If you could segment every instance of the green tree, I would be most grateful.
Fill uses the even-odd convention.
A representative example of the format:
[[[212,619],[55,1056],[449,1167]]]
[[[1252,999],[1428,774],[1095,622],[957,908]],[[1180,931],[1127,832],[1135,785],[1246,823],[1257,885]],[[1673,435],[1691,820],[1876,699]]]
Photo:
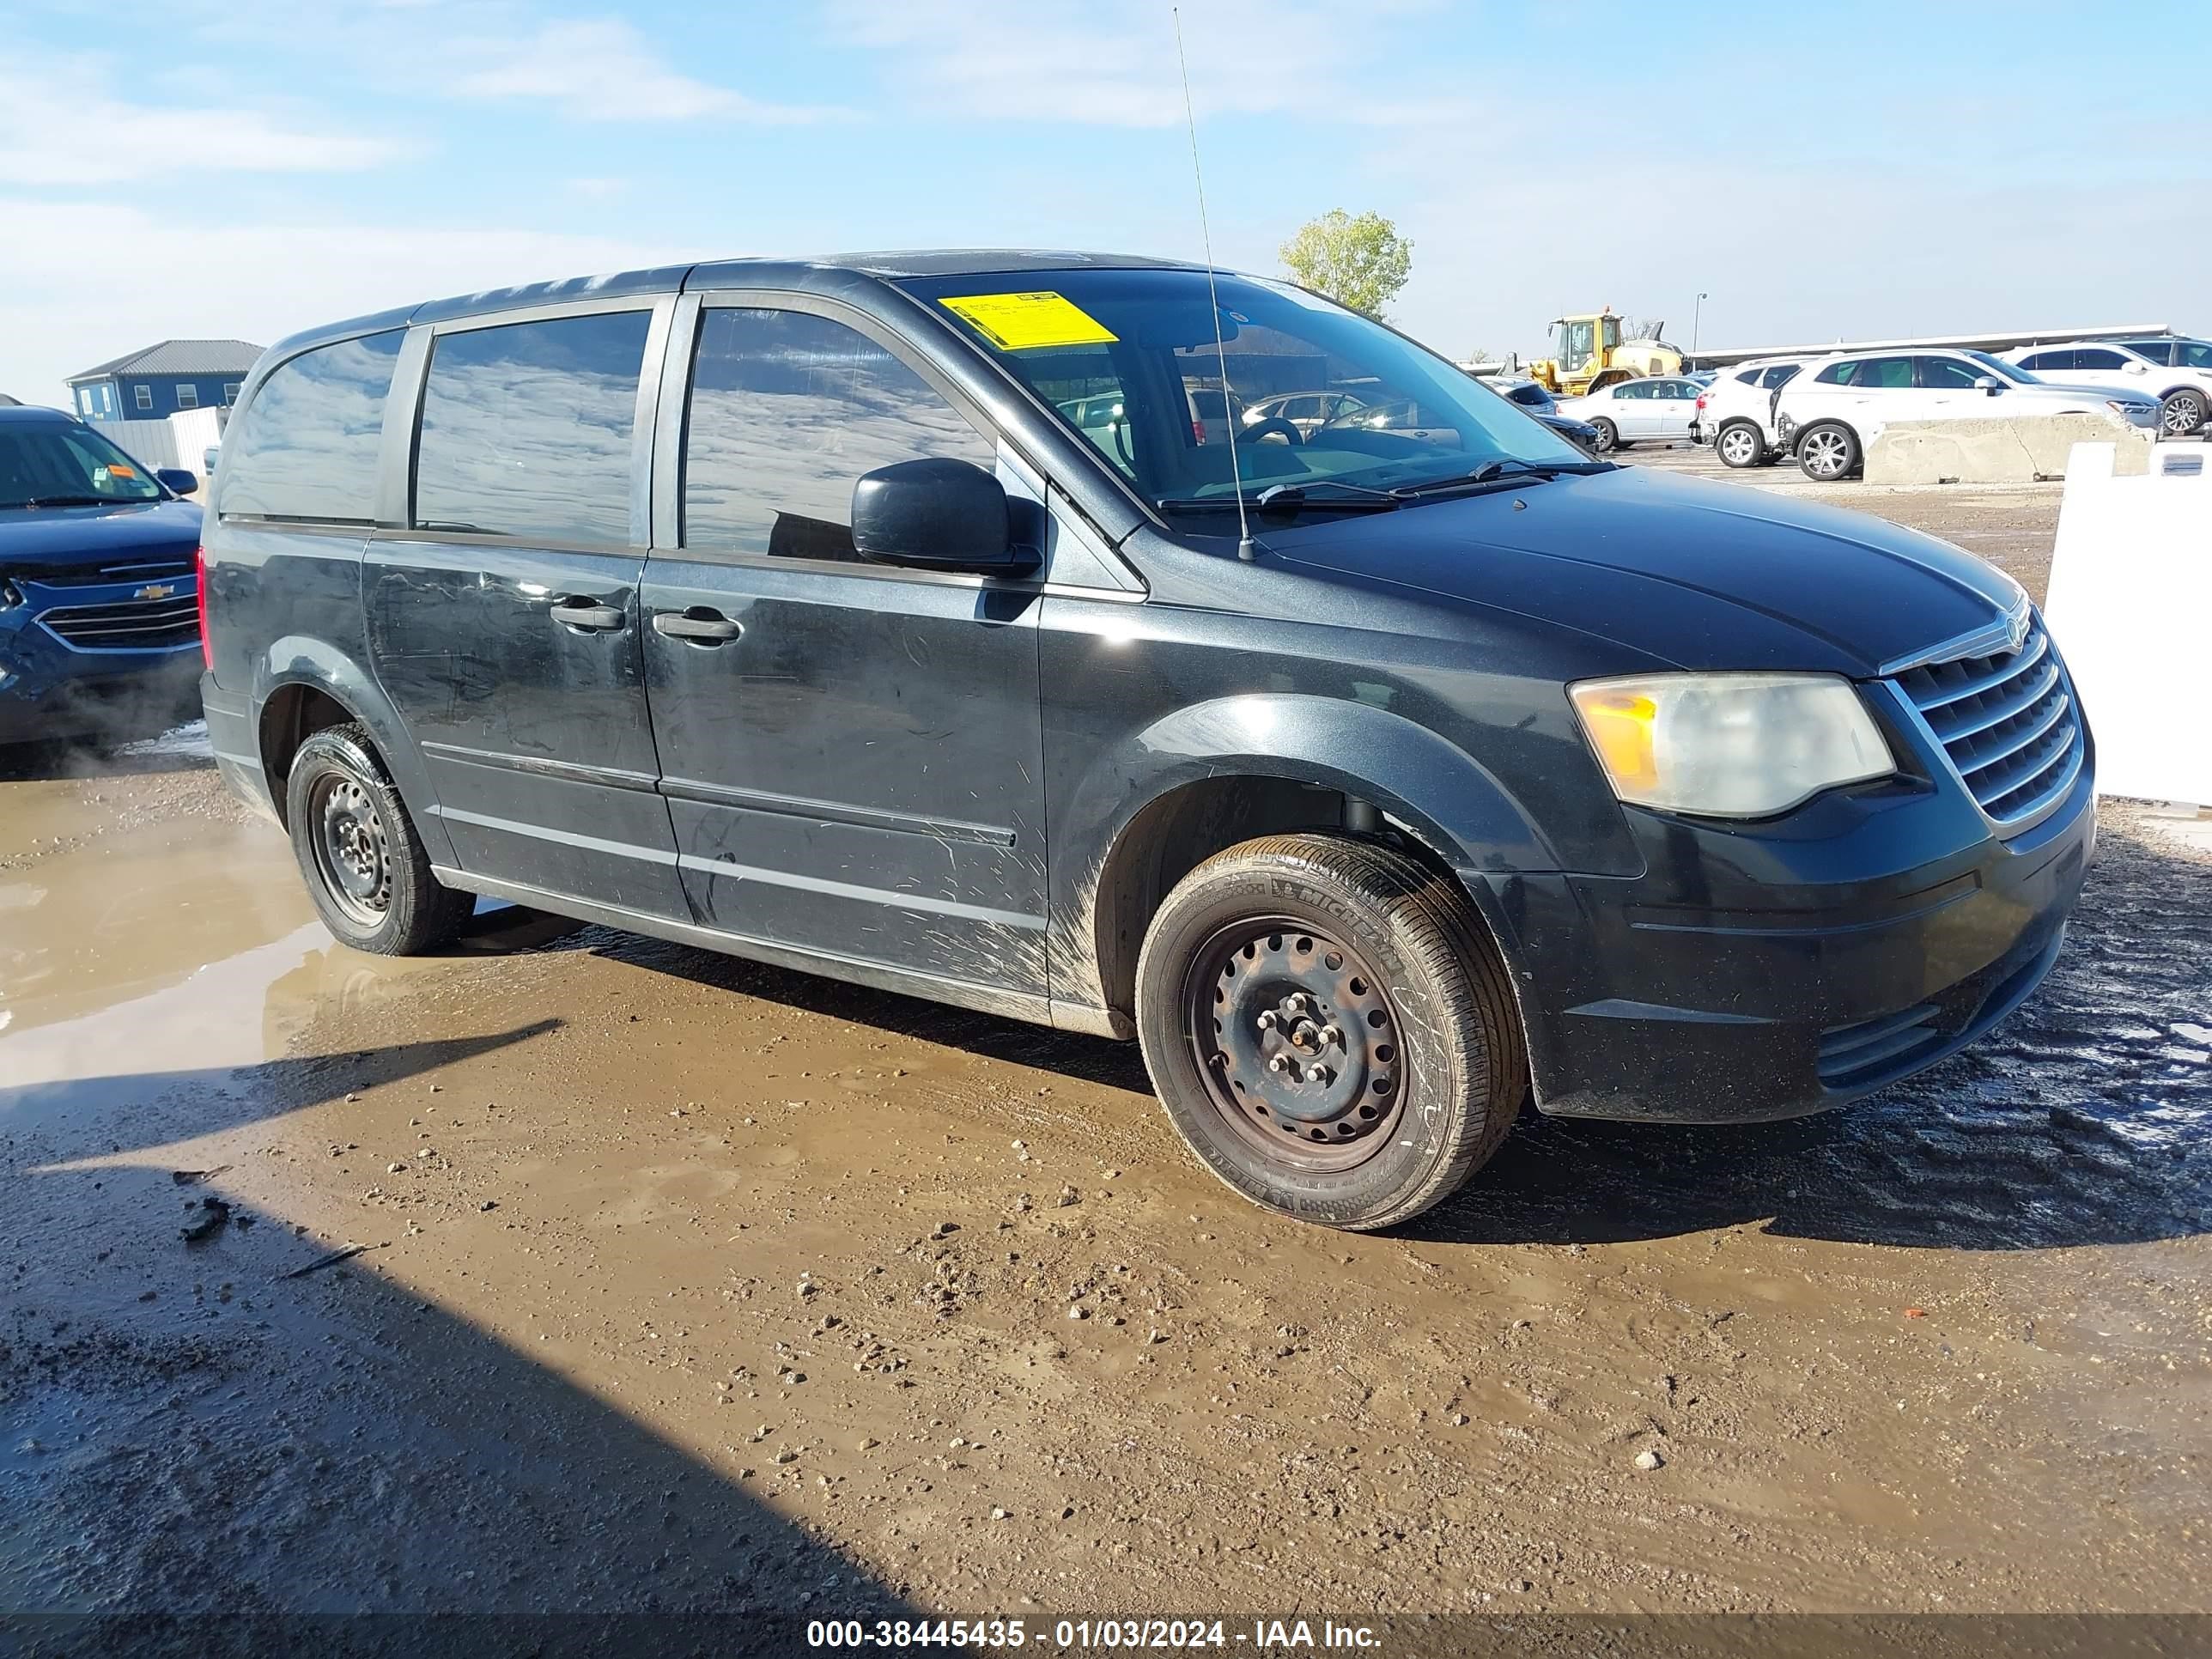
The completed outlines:
[[[1403,288],[1409,278],[1412,244],[1400,235],[1393,222],[1372,211],[1354,216],[1337,208],[1308,222],[1279,248],[1279,255],[1291,279],[1353,310],[1379,320],[1386,307]]]

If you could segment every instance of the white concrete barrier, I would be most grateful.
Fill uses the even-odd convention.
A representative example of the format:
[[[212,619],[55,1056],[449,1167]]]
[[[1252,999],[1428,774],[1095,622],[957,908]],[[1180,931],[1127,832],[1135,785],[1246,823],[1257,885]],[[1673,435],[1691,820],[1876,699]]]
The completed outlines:
[[[2212,446],[2174,443],[2159,446],[2151,471],[2142,477],[2114,476],[2112,443],[2080,443],[2067,469],[2045,613],[2094,732],[2102,793],[2212,805],[2212,744],[2205,724],[2208,627],[2212,627]]]
[[[1896,422],[1881,428],[1867,444],[1863,476],[1868,484],[2025,483],[2069,476],[2069,457],[2079,446],[2098,444],[2118,453],[2113,472],[2138,476],[2147,471],[2157,434],[2132,428],[2112,415],[2085,414]]]

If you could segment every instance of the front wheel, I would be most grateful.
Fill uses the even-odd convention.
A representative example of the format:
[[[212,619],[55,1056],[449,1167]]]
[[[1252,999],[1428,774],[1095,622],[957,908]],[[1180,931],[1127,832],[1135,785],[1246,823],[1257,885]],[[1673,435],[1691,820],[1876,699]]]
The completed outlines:
[[[441,886],[432,873],[428,854],[364,727],[348,724],[319,731],[305,739],[294,757],[286,784],[287,829],[310,896],[325,923],[339,940],[361,951],[386,955],[412,955],[429,950],[452,938],[472,911],[472,896]]]
[[[1838,423],[1820,423],[1807,428],[1798,439],[1796,453],[1801,470],[1810,478],[1824,483],[1843,479],[1858,466],[1860,459],[1859,445],[1855,434],[1848,428]]]
[[[1176,1127],[1211,1172],[1249,1200],[1279,1214],[1352,1231],[1384,1228],[1415,1216],[1453,1192],[1497,1150],[1517,1112],[1526,1085],[1526,1055],[1504,968],[1465,898],[1450,882],[1386,845],[1335,836],[1302,833],[1250,841],[1206,860],[1175,887],[1152,922],[1139,962],[1136,999],[1139,1034],[1150,1074]]]
[[[1620,447],[1620,434],[1617,428],[1613,422],[1603,417],[1597,417],[1589,422],[1596,434],[1592,446],[1597,453],[1607,453]]]
[[[2205,424],[2208,406],[2205,394],[2194,390],[2181,387],[2168,394],[2162,403],[2161,424],[2165,432],[2171,436],[2186,436],[2195,433]]]

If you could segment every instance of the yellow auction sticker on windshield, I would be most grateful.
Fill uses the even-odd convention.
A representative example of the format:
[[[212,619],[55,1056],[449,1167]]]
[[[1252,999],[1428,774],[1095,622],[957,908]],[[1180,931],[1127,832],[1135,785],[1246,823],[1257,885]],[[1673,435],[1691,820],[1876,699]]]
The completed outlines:
[[[939,302],[970,324],[1000,350],[1019,350],[1114,343],[1118,337],[1057,291],[1034,291],[945,297]]]

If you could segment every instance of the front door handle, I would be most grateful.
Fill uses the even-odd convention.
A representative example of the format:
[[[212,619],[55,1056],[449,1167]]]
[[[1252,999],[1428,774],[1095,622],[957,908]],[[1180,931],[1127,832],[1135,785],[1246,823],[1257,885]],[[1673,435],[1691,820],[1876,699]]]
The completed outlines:
[[[552,605],[550,611],[553,619],[565,627],[581,631],[608,631],[622,629],[627,619],[623,607],[606,605],[584,596],[565,596]]]
[[[665,636],[708,646],[721,644],[739,637],[743,631],[741,624],[706,607],[693,607],[685,611],[666,611],[655,612],[652,622],[656,631]]]

